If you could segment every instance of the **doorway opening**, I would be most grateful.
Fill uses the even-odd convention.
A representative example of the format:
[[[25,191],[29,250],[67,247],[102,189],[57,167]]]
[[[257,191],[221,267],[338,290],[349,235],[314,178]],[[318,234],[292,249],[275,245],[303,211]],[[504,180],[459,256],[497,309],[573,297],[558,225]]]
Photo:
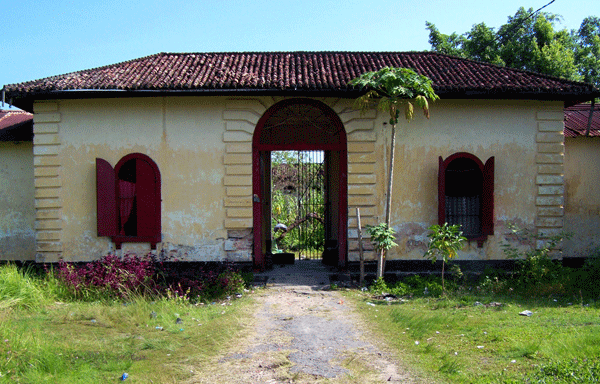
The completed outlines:
[[[325,202],[324,151],[273,151],[271,155],[272,173],[271,178],[272,184],[271,227],[273,232],[272,237],[272,253],[293,253],[296,259],[320,259],[325,249],[325,220],[327,207]]]
[[[322,102],[310,99],[289,99],[278,103],[268,109],[258,122],[253,137],[253,200],[254,264],[256,269],[269,268],[269,260],[275,252],[282,251],[293,252],[297,258],[322,258],[324,264],[345,267],[347,255],[347,155],[345,130],[337,114]],[[286,223],[280,218],[284,208],[290,211]],[[285,170],[291,178],[281,175]]]

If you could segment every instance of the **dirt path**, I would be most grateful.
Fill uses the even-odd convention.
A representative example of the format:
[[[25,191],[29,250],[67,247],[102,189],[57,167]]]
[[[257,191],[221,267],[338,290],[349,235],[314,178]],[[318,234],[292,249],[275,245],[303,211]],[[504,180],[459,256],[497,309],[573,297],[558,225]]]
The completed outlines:
[[[400,369],[391,356],[378,348],[373,336],[369,334],[350,304],[337,292],[322,289],[330,286],[327,271],[320,263],[312,261],[299,261],[294,266],[276,267],[263,277],[268,277],[267,289],[258,291],[256,309],[245,336],[226,354],[209,366],[201,368],[189,383],[377,383],[381,382],[400,383],[414,383],[419,382]]]

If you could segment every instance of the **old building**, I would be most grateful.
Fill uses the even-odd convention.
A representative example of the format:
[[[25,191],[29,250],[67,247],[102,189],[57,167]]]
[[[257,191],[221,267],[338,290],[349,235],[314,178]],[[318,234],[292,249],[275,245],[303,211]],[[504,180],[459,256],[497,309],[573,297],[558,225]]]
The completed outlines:
[[[563,131],[563,108],[598,97],[599,91],[590,85],[428,52],[387,53],[375,52],[286,52],[278,53],[164,53],[102,67],[4,87],[5,99],[34,115],[33,161],[36,253],[22,256],[40,261],[92,260],[113,251],[156,252],[161,256],[184,261],[222,261],[253,262],[258,269],[264,266],[272,240],[270,156],[274,150],[322,151],[324,179],[326,261],[341,266],[357,259],[356,207],[360,208],[363,225],[382,222],[390,134],[386,116],[375,111],[362,116],[352,105],[359,92],[346,84],[360,74],[387,66],[412,68],[433,80],[434,89],[441,99],[431,105],[431,119],[418,116],[409,124],[401,120],[397,139],[392,224],[398,233],[399,244],[388,257],[398,260],[422,260],[429,226],[441,220],[461,223],[471,241],[459,258],[480,261],[504,259],[500,246],[511,221],[542,234],[555,234],[565,229],[565,151]]]

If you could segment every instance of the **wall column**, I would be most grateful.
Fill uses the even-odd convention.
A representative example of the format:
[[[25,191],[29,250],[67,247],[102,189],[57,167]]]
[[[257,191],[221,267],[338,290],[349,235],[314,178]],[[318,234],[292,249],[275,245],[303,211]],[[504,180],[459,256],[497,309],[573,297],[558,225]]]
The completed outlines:
[[[537,145],[536,164],[537,169],[536,184],[537,191],[536,202],[536,214],[535,227],[538,236],[547,237],[556,235],[563,231],[564,211],[564,195],[565,191],[564,182],[564,114],[562,110],[538,111],[536,116],[537,126],[536,141]],[[537,246],[540,247],[544,244],[544,240],[538,240]]]
[[[63,247],[61,240],[62,224],[62,209],[60,168],[59,153],[60,147],[59,124],[61,120],[58,102],[44,102],[34,104],[34,171],[35,203],[36,262],[57,262],[62,255]]]
[[[252,138],[256,124],[267,108],[257,99],[231,99],[227,101],[224,113],[225,129],[223,140],[226,145],[226,152],[224,158],[225,173],[224,182],[226,193],[224,204],[226,215],[224,226],[227,233],[224,248],[228,261],[252,261],[253,221],[252,200]]]
[[[351,106],[346,106],[345,103],[334,108],[342,121],[346,130],[348,147],[348,215],[349,219],[348,226],[348,261],[354,262],[359,260],[359,252],[356,208],[360,208],[364,255],[366,260],[375,260],[376,255],[368,234],[364,229],[366,225],[376,225],[380,215],[381,199],[378,193],[381,189],[382,180],[378,180],[377,175],[378,159],[376,149],[377,134],[374,128],[375,126],[376,111],[372,110],[362,114]]]

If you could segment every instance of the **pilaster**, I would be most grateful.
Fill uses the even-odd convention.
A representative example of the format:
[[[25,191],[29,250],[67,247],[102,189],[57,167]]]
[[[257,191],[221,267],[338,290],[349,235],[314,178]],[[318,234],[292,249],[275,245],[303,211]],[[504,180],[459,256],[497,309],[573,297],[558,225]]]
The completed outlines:
[[[376,111],[370,111],[363,114],[349,106],[338,106],[334,108],[340,117],[347,133],[348,171],[348,257],[349,261],[359,261],[359,252],[356,208],[360,209],[364,256],[367,260],[376,258],[372,244],[364,231],[365,225],[377,225],[378,215],[378,207],[382,204],[377,195],[378,185],[382,183],[377,177],[378,158],[376,152],[376,145],[377,135],[375,129]]]
[[[227,100],[223,116],[225,127],[223,138],[225,145],[224,165],[225,169],[225,176],[223,182],[225,190],[225,197],[223,203],[226,215],[225,216],[224,227],[227,232],[227,239],[224,244],[228,260],[241,261],[252,261],[252,228],[253,224],[252,199],[252,138],[256,124],[267,108],[263,100],[252,98],[238,98]]]
[[[536,177],[536,215],[535,226],[537,234],[542,237],[552,236],[562,232],[564,223],[564,195],[565,191],[564,178],[564,137],[563,133],[564,125],[563,121],[564,117],[562,110],[554,111],[538,111],[536,116],[537,122],[536,142],[537,146],[536,161],[537,172]]]
[[[61,182],[61,169],[59,156],[60,146],[60,137],[59,130],[61,119],[58,102],[46,102],[34,104],[34,166],[35,208],[36,252],[36,262],[57,262],[62,255],[63,249],[61,236],[63,227],[62,215]]]

